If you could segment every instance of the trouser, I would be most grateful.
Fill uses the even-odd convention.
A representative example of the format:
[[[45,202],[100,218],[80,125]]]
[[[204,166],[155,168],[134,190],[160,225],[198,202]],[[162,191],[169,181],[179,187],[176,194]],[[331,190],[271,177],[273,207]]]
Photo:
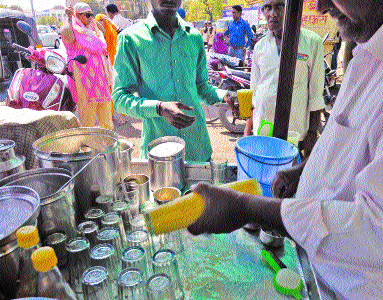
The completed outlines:
[[[331,68],[332,70],[336,70],[337,68],[337,59],[340,48],[340,46],[334,46],[333,51],[332,59],[331,64]]]
[[[88,103],[88,94],[81,83],[80,76],[77,68],[74,63],[74,73],[75,79],[78,78],[78,80],[75,80],[76,90],[78,102],[77,104],[80,122],[82,127],[94,127],[96,123],[96,116],[99,122],[99,126],[102,128],[113,130],[114,126],[112,119],[113,104],[112,100],[105,102],[96,102]]]
[[[242,60],[243,61],[244,61],[243,50],[243,48],[238,49],[234,49],[234,48],[230,46],[228,50],[228,55],[231,56],[236,57]]]
[[[78,97],[78,109],[81,126],[88,127],[94,127],[96,123],[96,116],[99,122],[99,126],[102,128],[113,130],[114,126],[112,119],[112,101],[104,102],[100,102],[90,103],[85,99]]]

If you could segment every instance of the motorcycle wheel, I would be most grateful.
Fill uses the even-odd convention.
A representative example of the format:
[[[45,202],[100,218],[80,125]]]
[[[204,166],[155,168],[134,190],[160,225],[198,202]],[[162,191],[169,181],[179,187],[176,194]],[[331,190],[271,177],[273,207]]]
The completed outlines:
[[[56,40],[54,46],[55,49],[58,49],[60,46],[60,41],[58,40]]]
[[[245,121],[241,120],[238,119],[233,116],[230,109],[228,108],[227,104],[221,104],[219,108],[219,118],[222,124],[225,128],[231,132],[236,133],[241,133],[243,134],[245,127]]]

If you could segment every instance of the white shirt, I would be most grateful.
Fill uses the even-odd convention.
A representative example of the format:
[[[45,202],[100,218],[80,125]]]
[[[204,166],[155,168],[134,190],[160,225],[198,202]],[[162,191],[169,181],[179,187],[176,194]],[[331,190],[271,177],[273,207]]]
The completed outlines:
[[[323,98],[324,78],[324,53],[323,44],[319,36],[314,32],[301,28],[299,45],[292,100],[289,126],[289,130],[299,132],[301,141],[304,138],[309,128],[309,122],[310,112],[320,110],[325,107]],[[263,119],[274,124],[274,119],[278,84],[280,57],[275,38],[270,31],[255,46],[253,54],[251,77],[251,88],[253,91],[253,118],[254,134],[257,134],[259,125]]]
[[[133,21],[129,19],[125,18],[120,14],[118,12],[118,14],[114,16],[113,20],[112,20],[115,25],[119,28],[124,29],[132,25]]]
[[[382,299],[383,295],[383,119],[383,48],[381,42],[383,38],[383,25],[368,42],[358,45],[353,52],[354,57],[348,67],[331,116],[322,135],[316,144],[303,171],[295,199],[284,199],[281,208],[283,222],[291,237],[305,249],[316,271],[327,286],[335,292],[337,299]]]

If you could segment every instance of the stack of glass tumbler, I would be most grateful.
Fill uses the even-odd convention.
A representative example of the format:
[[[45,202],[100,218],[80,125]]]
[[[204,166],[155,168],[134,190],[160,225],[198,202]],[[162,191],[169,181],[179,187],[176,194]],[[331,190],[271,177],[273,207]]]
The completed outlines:
[[[97,207],[91,208],[85,215],[86,221],[78,225],[79,237],[70,240],[66,245],[68,264],[69,283],[80,298],[85,300],[110,299],[138,300],[151,299],[185,299],[176,256],[184,250],[181,234],[157,236],[152,236],[147,230],[142,213],[152,209],[159,204],[149,198],[149,179],[144,175],[135,175],[144,177],[143,184],[134,180],[125,181],[124,186],[120,186],[117,195],[117,201],[114,201],[113,196],[100,196],[96,199]],[[144,187],[145,193],[141,193]]]

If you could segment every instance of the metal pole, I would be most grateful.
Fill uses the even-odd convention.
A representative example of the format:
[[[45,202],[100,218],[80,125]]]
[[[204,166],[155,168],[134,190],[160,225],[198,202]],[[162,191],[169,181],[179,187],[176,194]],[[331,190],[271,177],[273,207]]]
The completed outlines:
[[[287,0],[287,3],[284,22],[284,27],[282,39],[282,44],[278,88],[277,94],[273,136],[287,141],[290,114],[293,89],[297,56],[300,32],[301,21],[303,5],[303,0]]]
[[[33,4],[33,0],[30,0],[31,6],[32,15],[36,23],[37,23],[36,16]]]

